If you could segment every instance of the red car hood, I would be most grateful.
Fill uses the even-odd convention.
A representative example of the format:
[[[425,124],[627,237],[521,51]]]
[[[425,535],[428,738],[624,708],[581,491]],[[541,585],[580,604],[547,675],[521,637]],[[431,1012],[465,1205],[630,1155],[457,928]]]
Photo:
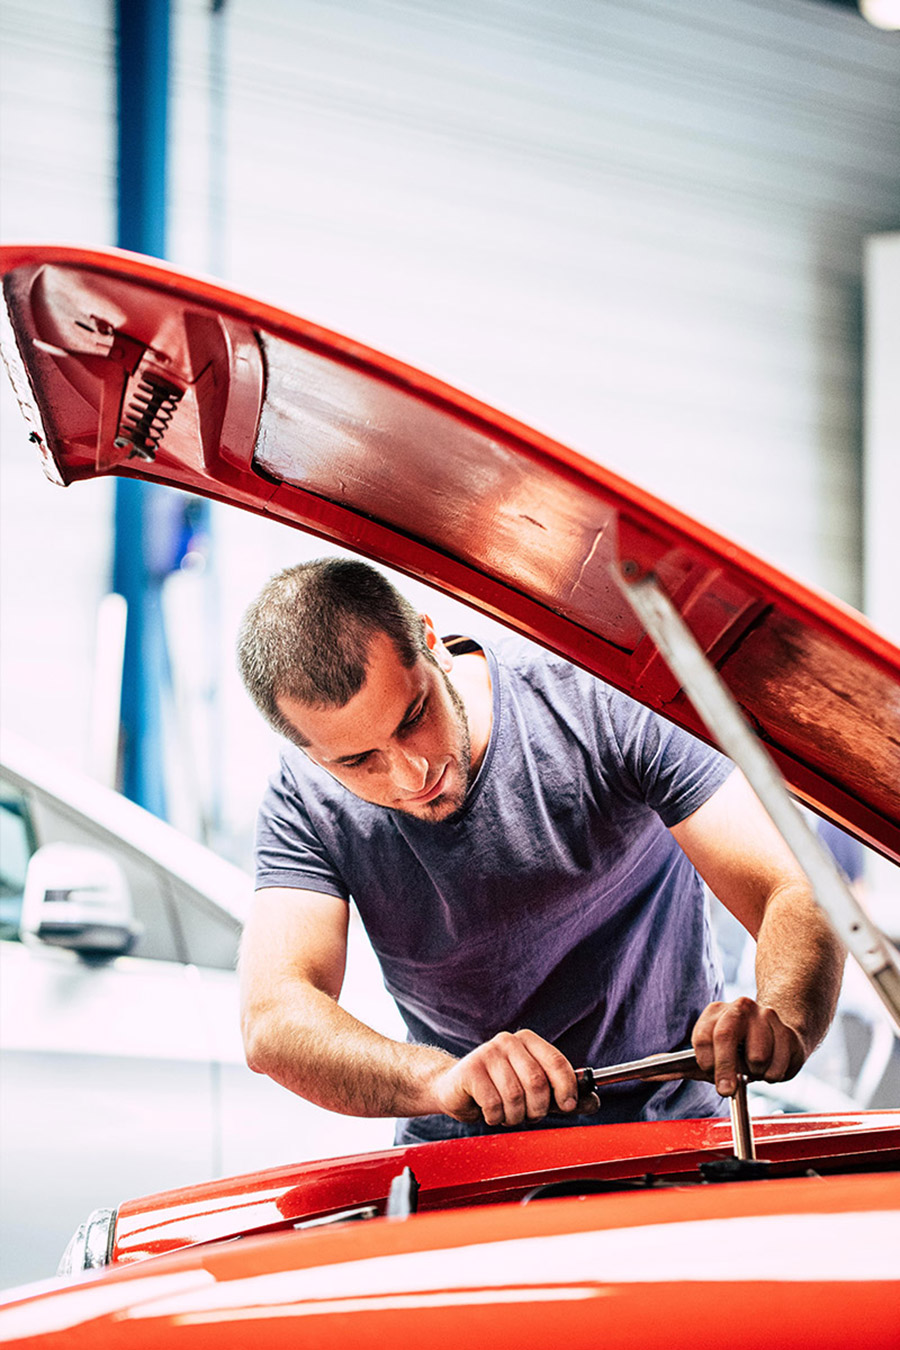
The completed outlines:
[[[13,379],[49,474],[64,483],[109,474],[137,476],[201,493],[291,523],[432,583],[556,650],[704,738],[707,732],[621,594],[611,570],[636,578],[650,571],[667,591],[799,796],[896,861],[900,856],[900,652],[856,613],[808,589],[593,462],[413,369],[284,312],[137,257],[53,247],[7,247],[0,252],[6,307],[13,331],[4,344]]]
[[[701,1162],[732,1156],[733,1136],[729,1121],[707,1119],[604,1125],[476,1137],[288,1166],[136,1199],[118,1207],[113,1262],[135,1262],[193,1244],[216,1242],[237,1236],[287,1230],[302,1222],[372,1204],[382,1213],[392,1179],[408,1165],[419,1181],[418,1214],[520,1200],[536,1187],[585,1179],[613,1183],[652,1176],[695,1183]],[[900,1112],[884,1111],[837,1116],[785,1116],[754,1122],[757,1155],[778,1170],[828,1172],[835,1168],[900,1166]]]
[[[826,1183],[800,1179],[610,1195],[417,1216],[414,1222],[386,1219],[195,1248],[50,1291],[21,1291],[0,1313],[0,1339],[5,1345],[146,1350],[178,1345],[190,1350],[236,1350],[263,1344],[270,1350],[303,1345],[379,1350],[386,1345],[427,1345],[430,1350],[458,1350],[460,1345],[607,1347],[611,1350],[659,1345],[678,1350],[724,1343],[735,1349],[802,1345],[806,1350],[893,1349],[900,1339],[900,1175],[835,1177]]]

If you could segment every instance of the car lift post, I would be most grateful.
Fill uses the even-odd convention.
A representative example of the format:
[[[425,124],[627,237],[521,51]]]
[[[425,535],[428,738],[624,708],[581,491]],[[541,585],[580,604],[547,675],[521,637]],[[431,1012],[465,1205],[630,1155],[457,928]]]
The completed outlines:
[[[116,478],[113,590],[125,597],[127,612],[121,707],[121,781],[124,794],[162,818],[166,818],[161,691],[165,681],[166,661],[159,579],[153,576],[150,561],[152,524],[151,496],[164,490],[133,478]],[[166,202],[170,0],[116,0],[117,111],[118,115],[117,242],[120,247],[162,258],[166,251]]]

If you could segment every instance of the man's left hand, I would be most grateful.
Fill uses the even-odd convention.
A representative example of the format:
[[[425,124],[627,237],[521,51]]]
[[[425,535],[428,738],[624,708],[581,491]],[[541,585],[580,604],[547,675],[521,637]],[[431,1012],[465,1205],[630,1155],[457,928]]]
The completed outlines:
[[[692,1043],[700,1068],[707,1072],[714,1071],[716,1090],[723,1096],[732,1096],[736,1089],[736,1074],[745,1070],[752,1077],[774,1082],[792,1078],[805,1062],[807,1052],[798,1032],[783,1022],[775,1011],[747,997],[741,997],[731,1002],[714,1002],[708,1005],[696,1022],[692,1035]]]

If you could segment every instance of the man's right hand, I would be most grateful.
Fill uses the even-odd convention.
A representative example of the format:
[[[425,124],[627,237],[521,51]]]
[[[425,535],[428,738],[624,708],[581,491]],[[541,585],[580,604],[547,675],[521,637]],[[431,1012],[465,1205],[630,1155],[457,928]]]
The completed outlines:
[[[577,1087],[574,1071],[563,1054],[531,1030],[501,1033],[460,1060],[435,1047],[392,1040],[360,1022],[339,1005],[347,943],[348,907],[342,899],[316,892],[274,888],[258,891],[244,932],[241,955],[242,1019],[248,1065],[325,1109],[352,1115],[405,1117],[443,1113],[465,1122],[483,1119],[493,1126],[542,1119],[554,1105],[569,1112],[577,1107]]]
[[[437,1104],[435,1110],[465,1123],[483,1119],[489,1125],[517,1126],[524,1122],[541,1120],[555,1107],[565,1112],[575,1111],[579,1099],[574,1069],[562,1053],[535,1032],[525,1029],[513,1033],[502,1032],[441,1072],[432,1080],[431,1091]]]

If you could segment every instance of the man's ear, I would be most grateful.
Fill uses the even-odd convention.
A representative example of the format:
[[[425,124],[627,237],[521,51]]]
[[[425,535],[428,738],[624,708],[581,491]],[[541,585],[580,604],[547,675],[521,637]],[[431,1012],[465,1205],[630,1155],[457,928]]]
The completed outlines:
[[[426,643],[429,650],[433,655],[439,666],[445,673],[449,673],[453,664],[453,658],[437,634],[431,617],[424,613],[420,615],[424,627]]]

